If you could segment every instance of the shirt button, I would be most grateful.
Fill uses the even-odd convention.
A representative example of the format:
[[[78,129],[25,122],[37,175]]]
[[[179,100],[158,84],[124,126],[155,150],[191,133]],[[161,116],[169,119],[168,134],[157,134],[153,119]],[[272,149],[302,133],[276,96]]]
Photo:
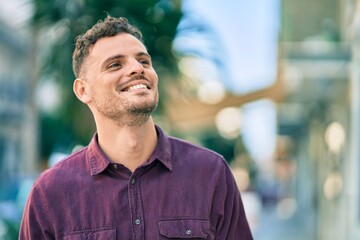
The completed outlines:
[[[134,178],[132,178],[130,182],[131,182],[132,186],[133,185],[136,183],[136,179]]]
[[[134,225],[140,225],[141,222],[140,219],[135,219],[134,223],[136,224]]]
[[[118,164],[113,164],[113,168],[116,169],[120,168],[119,167]]]
[[[191,235],[192,231],[189,229],[187,229],[185,233],[187,234],[185,235]]]

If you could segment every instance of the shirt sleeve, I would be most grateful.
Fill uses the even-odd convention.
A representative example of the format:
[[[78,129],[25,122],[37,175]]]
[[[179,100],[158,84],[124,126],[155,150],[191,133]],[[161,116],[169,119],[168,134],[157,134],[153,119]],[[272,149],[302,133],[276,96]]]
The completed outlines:
[[[21,224],[19,235],[19,240],[46,240],[55,239],[50,232],[51,222],[48,217],[46,203],[42,200],[40,192],[38,188],[34,186],[31,191],[28,198],[25,206]]]
[[[217,206],[217,212],[219,217],[216,228],[216,240],[225,239],[250,240],[253,240],[252,234],[246,217],[244,208],[240,193],[232,173],[228,165],[225,162],[223,170],[219,178],[216,191],[215,202],[214,206]]]

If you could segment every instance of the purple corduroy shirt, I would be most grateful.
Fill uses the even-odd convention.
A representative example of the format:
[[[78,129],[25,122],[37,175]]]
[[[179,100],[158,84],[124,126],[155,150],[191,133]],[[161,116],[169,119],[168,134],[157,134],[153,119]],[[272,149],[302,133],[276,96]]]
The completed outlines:
[[[89,145],[67,157],[56,165],[43,173],[36,181],[30,193],[24,212],[20,232],[19,239],[24,240],[60,239],[67,240],[90,239],[108,240],[117,239],[126,240],[191,239],[247,240],[253,239],[245,214],[241,197],[230,169],[223,157],[214,152],[166,135],[160,128],[156,127],[158,135],[158,143],[152,155],[146,162],[136,169],[133,173],[121,164],[112,163],[100,148],[95,134]]]

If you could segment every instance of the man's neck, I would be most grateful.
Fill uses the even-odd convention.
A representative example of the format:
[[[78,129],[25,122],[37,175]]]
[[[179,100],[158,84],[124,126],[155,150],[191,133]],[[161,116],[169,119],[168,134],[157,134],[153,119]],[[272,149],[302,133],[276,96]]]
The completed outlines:
[[[143,163],[149,159],[155,148],[157,143],[157,133],[151,116],[147,122],[139,126],[121,126],[111,123],[102,125],[102,127],[97,126],[99,145],[112,162],[122,164],[132,172]]]

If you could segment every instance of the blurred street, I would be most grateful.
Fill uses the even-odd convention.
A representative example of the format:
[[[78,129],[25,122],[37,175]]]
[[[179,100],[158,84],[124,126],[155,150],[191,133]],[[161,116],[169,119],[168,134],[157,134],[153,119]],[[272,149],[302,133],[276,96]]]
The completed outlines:
[[[288,219],[279,219],[274,208],[270,209],[264,209],[260,217],[259,224],[254,232],[254,239],[259,240],[317,240],[315,233],[316,229],[316,225],[315,221],[314,216],[309,215],[305,216],[295,216]]]

